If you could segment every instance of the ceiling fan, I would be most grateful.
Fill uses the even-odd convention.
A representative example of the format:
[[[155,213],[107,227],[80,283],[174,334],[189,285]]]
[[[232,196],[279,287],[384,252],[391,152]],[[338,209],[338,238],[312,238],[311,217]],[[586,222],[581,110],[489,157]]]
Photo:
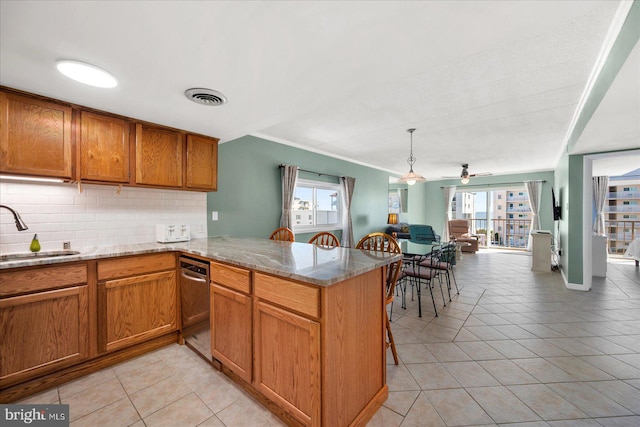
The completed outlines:
[[[462,170],[460,176],[462,185],[463,184],[468,184],[469,182],[469,178],[473,177],[482,176],[488,176],[493,175],[489,172],[486,172],[470,174],[468,170],[469,166],[467,163],[465,163],[460,166],[462,166]],[[456,178],[458,177],[451,176],[449,177],[443,177],[446,178]]]

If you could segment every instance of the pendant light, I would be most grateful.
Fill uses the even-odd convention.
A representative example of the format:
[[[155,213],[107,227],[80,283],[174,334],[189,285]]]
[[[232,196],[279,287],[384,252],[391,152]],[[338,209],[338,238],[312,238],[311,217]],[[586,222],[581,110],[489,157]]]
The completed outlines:
[[[424,177],[418,174],[413,171],[413,164],[415,163],[416,159],[413,154],[412,148],[413,146],[413,142],[412,137],[413,133],[416,129],[412,128],[407,130],[410,134],[411,142],[411,146],[410,155],[407,161],[410,166],[410,171],[397,180],[400,182],[406,183],[411,186],[417,182],[425,182],[426,180]]]

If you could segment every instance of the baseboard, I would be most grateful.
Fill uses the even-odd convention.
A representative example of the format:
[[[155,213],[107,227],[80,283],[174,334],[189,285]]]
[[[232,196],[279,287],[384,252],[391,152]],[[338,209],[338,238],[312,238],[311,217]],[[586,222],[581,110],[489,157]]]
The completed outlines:
[[[569,282],[564,270],[561,266],[557,266],[561,274],[564,284],[567,289],[579,291],[589,291],[590,287],[586,289],[584,284],[579,284],[571,283]]]

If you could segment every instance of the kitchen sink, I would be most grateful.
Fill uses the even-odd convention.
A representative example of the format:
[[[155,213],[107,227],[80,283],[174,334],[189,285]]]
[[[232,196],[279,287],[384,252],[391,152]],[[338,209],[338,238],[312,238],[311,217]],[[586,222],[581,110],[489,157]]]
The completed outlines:
[[[0,255],[0,262],[7,261],[38,259],[67,256],[80,254],[80,251],[66,250],[60,250],[58,251],[49,251],[33,253],[32,252],[26,253],[17,253],[2,255]]]

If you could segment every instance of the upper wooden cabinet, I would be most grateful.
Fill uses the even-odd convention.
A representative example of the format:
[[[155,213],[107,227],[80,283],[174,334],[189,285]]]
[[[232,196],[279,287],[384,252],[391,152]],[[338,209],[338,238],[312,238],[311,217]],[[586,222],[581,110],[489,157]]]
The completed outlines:
[[[81,111],[80,116],[79,149],[79,161],[80,179],[104,182],[129,183],[129,178],[130,157],[129,146],[129,122],[113,117]]]
[[[148,186],[198,191],[217,191],[218,139],[150,123],[140,122],[135,119],[95,110],[25,93],[9,88],[0,87],[0,173],[60,178],[69,181],[87,181],[95,183]]]
[[[73,178],[72,163],[72,140],[71,135],[72,109],[68,106],[52,103],[8,93],[0,92],[0,172],[42,176],[69,179]]]
[[[166,187],[182,187],[183,179],[183,134],[169,129],[136,124],[136,180],[136,184],[150,185]]]
[[[218,140],[190,134],[191,135],[187,135],[186,160],[186,187],[192,189],[201,189],[213,191],[217,190],[217,160]]]

